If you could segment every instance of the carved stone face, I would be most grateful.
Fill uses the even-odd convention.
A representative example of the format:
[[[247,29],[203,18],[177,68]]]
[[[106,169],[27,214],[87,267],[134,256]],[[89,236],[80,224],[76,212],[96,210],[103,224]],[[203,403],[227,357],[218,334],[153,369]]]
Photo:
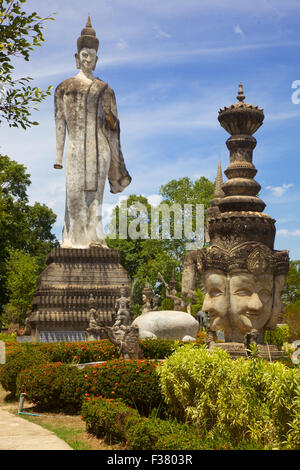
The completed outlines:
[[[212,329],[221,329],[226,327],[228,322],[227,316],[228,312],[227,280],[227,276],[225,274],[221,274],[209,272],[204,275],[204,281],[206,289],[206,293],[203,305],[203,310],[209,313],[210,325]]]
[[[274,285],[273,275],[267,273],[256,275],[249,273],[241,273],[227,276],[226,274],[215,273],[211,271],[204,274],[203,279],[205,285],[206,293],[203,305],[203,310],[209,313],[210,327],[213,330],[224,330],[226,336],[231,341],[242,341],[245,334],[253,329],[262,331],[266,325],[270,326],[276,319],[281,306],[280,300],[280,296],[285,276],[278,276],[275,281]]]
[[[98,57],[97,58],[97,53],[95,49],[91,49],[85,47],[80,50],[79,54],[75,54],[77,68],[80,69],[85,72],[91,72],[95,69]]]
[[[233,325],[239,329],[243,334],[252,329],[261,330],[266,324],[272,315],[273,297],[273,274],[261,274],[256,276],[249,273],[241,273],[239,274],[230,276],[229,283],[230,307],[230,319]]]

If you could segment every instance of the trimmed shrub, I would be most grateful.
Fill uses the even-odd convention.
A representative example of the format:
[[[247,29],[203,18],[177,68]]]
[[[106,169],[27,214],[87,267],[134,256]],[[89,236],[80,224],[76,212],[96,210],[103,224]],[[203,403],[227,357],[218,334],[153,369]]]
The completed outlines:
[[[104,397],[109,398],[122,399],[128,405],[138,409],[141,414],[148,415],[153,408],[163,407],[164,401],[160,389],[159,378],[156,372],[157,363],[147,360],[128,360],[118,359],[96,366],[87,366],[84,370],[84,375],[88,384],[89,394],[100,394]]]
[[[221,439],[217,437],[207,439],[199,433],[197,427],[186,424],[180,423],[174,420],[164,420],[152,417],[146,418],[139,415],[137,411],[127,406],[122,402],[111,399],[96,398],[94,397],[86,400],[83,404],[81,412],[87,427],[87,431],[98,437],[102,438],[109,443],[119,442],[126,443],[128,449],[139,450],[177,450],[232,449],[234,448],[228,440]],[[242,443],[238,448],[242,449],[261,448],[248,443]]]
[[[93,397],[91,398],[87,397],[84,403],[83,403],[81,411],[82,417],[86,423],[87,431],[99,438],[104,438],[105,441],[109,443],[118,442],[124,442],[127,440],[126,435],[126,423],[129,417],[133,417],[137,418],[139,415],[137,411],[129,407],[119,400],[98,398]]]
[[[120,398],[127,404],[137,409],[143,414],[148,414],[154,407],[163,409],[164,404],[159,385],[159,380],[156,370],[157,365],[149,361],[126,361],[119,359],[96,366],[88,366],[83,369],[79,369],[75,366],[59,363],[44,364],[26,369],[18,376],[17,385],[18,393],[26,392],[28,400],[36,404],[43,409],[60,410],[68,408],[69,411],[76,412],[80,409],[81,403],[84,396],[102,396],[106,398]]]
[[[43,410],[67,411],[71,413],[79,411],[86,391],[86,386],[82,371],[75,367],[68,364],[54,363],[43,364],[23,370],[18,376],[17,381],[17,387],[18,393],[25,392],[28,400]]]
[[[154,339],[148,338],[150,339],[146,339],[140,340],[140,344],[144,357],[148,359],[163,359],[169,356],[173,353],[176,348],[176,343],[174,340],[166,339]]]
[[[37,350],[33,355],[32,350],[26,348],[21,348],[7,356],[7,363],[3,365],[0,369],[0,382],[3,388],[7,391],[11,392],[11,394],[16,395],[17,391],[16,381],[19,373],[25,369],[29,367],[41,364],[45,364],[49,361],[49,357],[46,353]]]

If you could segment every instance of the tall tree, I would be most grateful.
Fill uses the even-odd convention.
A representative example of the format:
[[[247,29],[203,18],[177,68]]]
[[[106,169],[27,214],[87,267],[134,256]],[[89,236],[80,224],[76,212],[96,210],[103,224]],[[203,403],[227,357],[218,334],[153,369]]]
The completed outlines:
[[[5,262],[6,271],[5,275],[7,291],[9,295],[9,301],[4,308],[4,313],[1,319],[2,327],[8,327],[10,323],[19,323],[20,326],[24,326],[26,316],[31,309],[32,302],[37,278],[39,271],[39,266],[36,258],[21,250],[9,250],[9,255]]]
[[[13,60],[16,57],[21,57],[28,61],[31,53],[35,48],[41,46],[44,40],[43,32],[46,20],[53,20],[53,17],[49,16],[45,18],[41,18],[36,12],[29,14],[22,9],[22,4],[26,3],[26,0],[0,0],[0,122],[4,119],[8,123],[10,127],[17,127],[21,126],[25,129],[33,125],[37,125],[37,122],[30,120],[32,109],[36,109],[36,105],[42,101],[49,94],[52,87],[50,86],[44,91],[37,87],[32,87],[28,84],[32,79],[31,77],[13,78],[14,67]]]
[[[176,216],[172,211],[166,215],[170,217],[170,236],[163,238],[166,234],[163,228],[163,218],[160,211],[158,218],[158,230],[159,234],[158,238],[153,237],[152,226],[153,219],[157,210],[151,206],[146,198],[142,196],[131,195],[127,201],[128,212],[126,219],[126,229],[123,234],[128,235],[122,238],[122,230],[119,225],[122,209],[117,206],[114,211],[110,228],[114,227],[116,236],[114,240],[108,236],[107,241],[108,247],[120,249],[121,255],[121,262],[129,274],[132,281],[134,302],[141,303],[141,293],[146,281],[147,281],[154,294],[160,294],[162,301],[165,297],[165,288],[158,278],[159,271],[169,283],[174,271],[178,291],[180,291],[182,265],[186,249],[186,242],[192,240],[187,240],[183,233],[179,238],[175,238],[174,227]],[[203,177],[194,182],[186,177],[178,180],[173,180],[160,188],[160,194],[163,198],[163,203],[170,207],[174,204],[178,204],[183,210],[184,204],[191,204],[194,208],[196,204],[204,204],[205,209],[213,195],[215,184]],[[133,212],[130,208],[138,207],[138,203],[142,205],[140,211]],[[140,238],[133,239],[130,235],[140,232]],[[201,292],[197,297],[201,298]]]
[[[56,238],[52,233],[52,227],[57,217],[50,208],[43,204],[36,203],[31,206],[28,199],[27,188],[31,184],[30,177],[24,165],[22,165],[12,160],[7,156],[0,155],[0,182],[1,192],[0,207],[2,207],[2,215],[0,219],[0,311],[5,303],[7,303],[9,294],[7,290],[6,280],[7,260],[9,257],[10,250],[22,250],[29,255],[36,257],[36,262],[38,263],[39,273],[45,266],[45,259],[52,247],[58,246],[58,242]]]

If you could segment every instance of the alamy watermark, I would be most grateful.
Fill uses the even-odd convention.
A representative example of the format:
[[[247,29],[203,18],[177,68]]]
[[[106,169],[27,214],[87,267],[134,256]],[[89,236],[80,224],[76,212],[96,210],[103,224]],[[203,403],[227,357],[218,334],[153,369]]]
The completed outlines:
[[[171,239],[184,240],[186,250],[194,250],[203,247],[204,243],[204,204],[186,204],[182,205],[175,203],[170,205],[163,202],[157,206],[148,207],[139,201],[127,207],[127,200],[120,202],[118,211],[114,211],[109,227],[108,237],[114,239],[153,239],[157,240],[162,239]]]
[[[292,93],[291,100],[293,104],[299,104],[300,102],[300,80],[294,80],[292,83],[291,88],[296,90]]]

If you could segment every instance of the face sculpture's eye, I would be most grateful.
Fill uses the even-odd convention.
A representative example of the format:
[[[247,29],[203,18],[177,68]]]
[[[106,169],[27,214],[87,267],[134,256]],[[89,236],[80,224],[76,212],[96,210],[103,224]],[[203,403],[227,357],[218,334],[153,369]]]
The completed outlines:
[[[208,291],[208,295],[212,298],[218,297],[224,294],[222,291],[216,288],[214,289],[212,289]]]

